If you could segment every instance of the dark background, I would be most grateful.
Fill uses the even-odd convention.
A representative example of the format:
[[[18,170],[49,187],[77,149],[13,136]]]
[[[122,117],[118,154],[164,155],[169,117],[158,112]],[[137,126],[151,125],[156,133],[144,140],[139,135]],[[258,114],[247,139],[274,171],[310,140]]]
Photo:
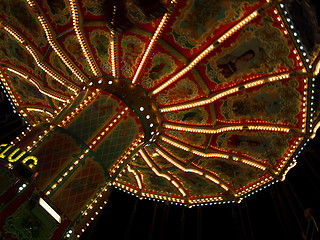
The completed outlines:
[[[314,217],[320,223],[320,133],[314,139],[309,141],[303,152],[299,157],[297,166],[290,170],[285,181],[277,183],[268,188],[263,190],[244,200],[239,204],[227,204],[188,208],[165,203],[147,200],[142,200],[116,189],[114,189],[106,206],[82,236],[80,240],[93,239],[209,239],[285,239],[289,240],[302,239],[302,231],[306,231],[304,211],[307,207],[315,210]],[[18,135],[26,128],[25,124],[18,115],[13,113],[10,105],[3,92],[0,92],[0,143],[8,143]],[[310,2],[319,13],[319,2],[315,0]],[[317,79],[316,92],[319,96],[319,76]],[[319,101],[317,96],[316,101],[316,107]],[[316,15],[319,23],[319,14]]]

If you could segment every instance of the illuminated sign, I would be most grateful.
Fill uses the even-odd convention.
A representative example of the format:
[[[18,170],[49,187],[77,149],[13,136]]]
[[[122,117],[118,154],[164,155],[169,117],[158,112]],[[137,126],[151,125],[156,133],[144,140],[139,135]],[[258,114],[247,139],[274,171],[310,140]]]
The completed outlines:
[[[6,144],[1,144],[0,147],[0,159],[2,159],[6,160],[10,163],[14,163],[15,162],[20,161],[25,165],[32,169],[33,168],[37,165],[38,161],[37,157],[26,155],[25,156],[26,152],[21,150],[18,148],[13,148],[13,146]]]

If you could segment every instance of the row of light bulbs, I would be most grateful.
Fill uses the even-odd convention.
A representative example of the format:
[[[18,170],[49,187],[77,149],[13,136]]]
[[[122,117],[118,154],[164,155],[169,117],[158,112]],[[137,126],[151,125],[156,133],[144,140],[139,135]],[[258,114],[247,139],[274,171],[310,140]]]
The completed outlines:
[[[240,191],[236,192],[235,197],[243,196],[244,195],[263,185],[264,185],[273,180],[273,176],[268,176],[270,177],[266,177],[262,180],[249,186],[245,186],[243,187],[244,189]]]
[[[216,184],[217,184],[225,190],[228,191],[229,189],[223,182],[221,179],[217,179],[217,176],[213,176],[212,174],[205,173],[197,169],[193,168],[187,168],[175,161],[169,156],[161,150],[159,148],[155,148],[155,151],[161,156],[169,162],[181,170],[185,172],[189,172],[197,174],[201,176],[203,176]]]
[[[40,59],[36,52],[30,45],[26,45],[25,47],[32,56],[36,62],[38,66],[50,76],[61,84],[66,87],[70,90],[74,92],[75,95],[78,94],[79,88],[76,87],[69,83],[56,73],[47,67]]]
[[[117,59],[117,51],[116,53],[117,46],[116,41],[117,43],[117,38],[114,32],[112,31],[111,30],[110,37],[111,37],[110,44],[111,60],[112,74],[114,78],[117,78],[118,76]]]
[[[86,78],[82,75],[80,73],[69,60],[61,50],[61,47],[58,47],[57,43],[54,41],[52,36],[51,31],[46,21],[43,16],[39,15],[38,14],[38,19],[47,37],[47,39],[50,45],[59,57],[63,62],[71,71],[81,82],[85,82],[86,80]]]
[[[51,111],[44,110],[40,108],[36,107],[27,107],[26,110],[28,110],[30,113],[30,111],[34,111],[38,112],[45,113],[51,117],[53,117],[53,113],[49,112]]]
[[[167,137],[163,136],[161,136],[160,139],[169,144],[176,147],[186,151],[197,155],[206,158],[219,158],[228,159],[231,157],[227,154],[215,153],[206,153],[196,150],[189,148],[181,144],[176,141],[172,140]],[[231,159],[234,161],[243,163],[259,169],[264,170],[266,169],[266,167],[259,164],[248,159],[243,159],[245,158],[240,159],[237,157],[233,156]]]
[[[27,146],[26,148],[27,152],[31,152],[33,149],[33,148],[37,146],[37,144],[44,140],[49,133],[53,130],[54,126],[55,125],[51,125],[50,124],[49,129],[45,129],[42,134],[39,134],[38,138],[33,141],[32,144]]]
[[[89,153],[89,151],[94,149],[101,140],[105,134],[106,136],[107,134],[112,128],[121,118],[127,111],[129,107],[127,107],[122,111],[109,122],[108,126],[105,127],[101,132],[96,135],[88,145],[88,147],[84,152],[68,169],[58,180],[58,181],[53,184],[52,185],[50,189],[46,192],[46,195],[48,195],[60,184],[61,184],[71,171],[75,170],[76,165],[78,165],[83,158]],[[89,99],[90,95],[88,98],[89,102],[94,96],[93,94],[91,99]],[[79,111],[81,110],[80,108]]]
[[[53,98],[57,100],[65,103],[66,102],[68,98],[67,97],[52,91],[53,90],[48,89],[45,87],[41,87],[39,83],[35,80],[29,77],[25,74],[21,72],[11,68],[6,68],[8,71],[22,77],[30,82],[35,86],[36,86],[41,93],[49,97]],[[9,92],[10,96],[9,101],[11,98],[16,106],[16,107],[20,107],[19,103],[16,99],[9,86],[6,82],[6,81],[2,74],[1,80],[6,87],[7,91]],[[51,112],[47,110],[43,110],[42,108],[36,107],[28,107],[24,109],[30,112],[31,111],[35,111],[45,113],[51,117],[55,116]],[[22,109],[20,111],[21,115],[25,118],[28,116],[26,112]],[[17,137],[19,141],[20,139],[21,138]],[[48,118],[45,120],[49,120]]]
[[[88,105],[95,99],[100,95],[100,91],[102,90],[96,89],[96,91],[94,91],[83,101],[79,104],[79,107],[77,107],[57,126],[62,127],[63,127],[67,125],[67,124],[71,122],[71,120],[75,118],[82,110],[84,110],[87,105]]]
[[[258,11],[255,11],[252,13],[243,20],[228,31],[223,35],[214,43],[209,46],[203,51],[194,59],[190,62],[190,64],[183,69],[178,73],[158,87],[154,90],[153,90],[152,94],[154,95],[158,93],[179,79],[187,73],[193,68],[205,57],[212,51],[213,51],[218,44],[220,44],[237,31],[243,27],[251,21],[258,15]]]
[[[75,0],[69,0],[69,2],[71,9],[71,13],[73,21],[73,25],[76,35],[81,47],[83,53],[94,75],[96,76],[100,75],[99,72],[99,71],[87,47],[82,33],[80,28],[79,21],[79,17],[78,8],[76,4]]]
[[[130,155],[135,149],[143,140],[145,136],[143,135],[145,134],[142,134],[137,137],[137,138],[128,148],[122,155],[115,165],[110,169],[110,175],[112,176],[120,167],[123,163]]]
[[[200,100],[196,100],[192,102],[176,105],[177,106],[164,107],[160,109],[160,112],[168,112],[184,110],[186,109],[198,107],[212,103],[222,98],[240,91],[241,88],[245,86],[247,88],[256,87],[254,86],[260,85],[269,81],[269,79],[272,79],[272,81],[288,79],[287,78],[291,76],[288,74],[280,74],[282,75],[278,75],[274,76],[274,78],[270,77],[249,83],[247,83],[241,86],[231,88],[227,90],[221,92],[213,96],[206,99]]]
[[[154,46],[162,32],[171,14],[166,12],[159,24],[151,39],[145,52],[136,71],[132,81],[132,84],[134,84],[137,82],[138,78],[139,77],[142,70],[145,65],[146,61],[149,57],[150,54],[153,49]]]
[[[288,15],[288,13],[285,9],[285,5],[282,3],[279,4],[284,13],[286,18],[287,24],[289,25],[294,37],[296,38],[296,42],[299,46],[297,50],[296,49],[292,52],[296,55],[296,59],[300,61],[299,65],[303,67],[303,65],[298,55],[302,55],[301,58],[305,58],[306,65],[309,64],[309,70],[312,69],[312,66],[309,59],[307,58],[307,54],[302,43],[298,37],[298,33],[294,31],[294,27],[291,19]],[[285,160],[281,162],[278,167],[276,173],[279,174],[284,166],[285,166],[297,151],[296,159],[297,158],[303,147],[298,151],[297,146],[299,146],[302,141],[302,137],[300,137],[298,142],[297,140],[295,144],[289,151]],[[305,133],[306,129],[307,112],[308,86],[308,81],[306,77],[304,80],[304,88],[303,107],[302,132]],[[313,109],[314,91],[315,90],[311,89],[310,101],[310,115],[309,132],[313,133],[309,138],[314,138],[316,130],[312,130],[313,122]],[[281,180],[283,181],[290,169],[296,165],[296,161],[295,157],[286,170],[283,172]],[[318,62],[314,69],[313,75],[316,76],[319,72],[320,62]],[[316,78],[312,78],[312,83],[310,84],[314,89],[315,85],[314,83]],[[302,72],[307,72],[304,68]],[[307,138],[307,143],[309,140]],[[304,145],[306,145],[306,141]]]
[[[290,130],[290,128],[274,126],[258,126],[254,125],[244,126],[233,126],[223,127],[216,129],[209,129],[192,127],[180,126],[173,124],[164,123],[163,126],[164,128],[174,130],[180,131],[197,133],[210,134],[217,134],[225,132],[234,131],[241,131],[245,129],[249,130],[250,131],[266,131],[279,132],[283,132],[288,133]]]
[[[128,172],[132,173],[133,174],[135,178],[139,189],[141,190],[142,188],[142,181],[138,173],[134,169],[133,170],[129,164],[127,167]]]
[[[160,177],[164,178],[167,180],[176,187],[181,194],[185,197],[186,195],[186,193],[182,185],[176,181],[168,174],[163,173],[159,171],[153,162],[148,156],[144,150],[140,150],[139,153],[143,159],[155,174]]]
[[[133,195],[139,197],[136,195],[138,192],[137,190],[120,183],[115,181],[118,181],[117,177],[114,182],[107,184],[108,186],[111,184],[121,189],[126,192],[127,191],[131,193]],[[96,195],[98,196],[96,199],[91,199],[91,203],[87,205],[86,209],[82,214],[86,216],[87,214],[88,216],[88,212],[92,210],[95,203],[96,205],[97,201],[97,198],[98,198],[102,197],[102,193]],[[127,170],[131,173],[133,173],[137,181],[140,190],[141,188],[142,190],[142,183],[141,178],[137,175],[139,174],[128,165]],[[168,199],[165,197],[160,196],[152,194],[148,194],[143,193],[142,196],[148,196],[166,200]],[[83,231],[84,232],[87,226],[89,226],[90,222],[87,222],[85,228],[82,228],[81,233],[77,234],[78,239]],[[132,144],[139,143],[140,143],[142,138],[144,138],[144,135],[142,135]],[[178,202],[183,202],[183,200],[172,198],[170,198],[170,200],[174,200]],[[101,191],[101,192],[106,191],[107,191],[107,187]],[[133,150],[130,146],[129,148],[131,151]],[[94,217],[91,217],[91,220],[94,220]],[[100,205],[100,209],[104,208]],[[96,216],[99,212],[95,212]],[[125,155],[132,153],[130,152]],[[106,204],[106,201],[103,203]],[[122,170],[125,171],[125,170],[126,169]],[[121,175],[122,174],[118,175],[121,176]]]
[[[86,207],[86,209],[82,211],[82,216],[86,216],[90,213],[89,212],[93,210],[95,204],[97,204],[99,199],[103,197],[103,193],[107,191],[110,185],[110,183],[106,183],[106,185],[100,192],[96,194],[96,198],[91,199],[91,203],[89,203]],[[114,169],[117,169],[119,164],[122,164],[125,158],[129,155],[130,155],[132,150],[134,150],[134,146],[135,148],[139,142],[140,143],[144,137],[144,135],[140,135],[136,140],[129,148],[129,150],[125,152],[114,167]],[[96,211],[90,219],[86,224],[84,228],[82,228],[80,234],[79,232],[78,237],[80,237],[80,236],[90,224],[91,221],[93,221],[95,216],[98,215],[99,211]],[[115,119],[119,119],[118,116],[122,116],[123,115],[128,111],[128,107],[126,107],[121,113],[114,118]],[[109,125],[107,128],[109,128],[108,131],[115,124],[111,119],[110,123],[111,121],[112,126]],[[91,147],[91,144],[87,150],[92,149],[94,148],[93,144]],[[118,184],[120,188],[121,187],[123,188],[126,186]],[[103,209],[102,205],[98,208]],[[103,205],[107,204],[105,200]],[[136,189],[133,193],[137,193]],[[116,182],[111,183],[116,185]],[[100,135],[98,134],[96,140]],[[126,190],[129,190],[128,186]],[[104,132],[105,133],[103,130],[100,134]],[[94,142],[93,140],[92,145]],[[85,155],[87,152],[86,150]],[[111,171],[112,173],[112,168]]]
[[[282,10],[285,16],[284,15],[287,24],[289,27],[289,29],[292,33],[295,39],[298,46],[298,49],[297,49],[301,54],[302,56],[300,57],[305,59],[305,61],[306,65],[310,64],[308,65],[310,66],[305,66],[310,69],[312,69],[312,66],[309,59],[307,58],[307,54],[303,45],[302,44],[301,40],[298,38],[298,34],[295,30],[295,28],[290,17],[289,16],[288,12],[285,10],[286,8],[284,4],[282,3],[280,3],[280,7]],[[296,60],[300,60],[299,65],[301,68],[303,65],[301,59],[298,59],[298,55]],[[281,16],[279,16],[278,19],[279,21],[279,17],[281,20]],[[304,71],[306,70],[304,69],[303,69]]]

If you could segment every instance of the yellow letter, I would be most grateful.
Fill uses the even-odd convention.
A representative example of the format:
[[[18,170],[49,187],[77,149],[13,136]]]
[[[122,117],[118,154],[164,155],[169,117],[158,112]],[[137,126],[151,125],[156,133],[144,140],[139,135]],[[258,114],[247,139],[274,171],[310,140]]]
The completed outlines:
[[[30,162],[27,166],[32,169],[34,167],[37,165],[38,159],[36,157],[32,156],[27,156],[26,158],[22,160],[22,163],[25,164],[27,164],[25,163],[29,160],[32,160],[33,164],[31,163]]]
[[[25,153],[25,151],[22,151],[16,158],[12,159],[12,158],[15,154],[16,153],[20,150],[19,148],[17,149],[11,153],[8,157],[8,161],[11,162],[15,162],[19,160]]]
[[[7,147],[0,155],[0,158],[4,158],[7,157],[3,154],[8,151],[12,146]],[[6,144],[2,144],[0,147],[8,145]]]

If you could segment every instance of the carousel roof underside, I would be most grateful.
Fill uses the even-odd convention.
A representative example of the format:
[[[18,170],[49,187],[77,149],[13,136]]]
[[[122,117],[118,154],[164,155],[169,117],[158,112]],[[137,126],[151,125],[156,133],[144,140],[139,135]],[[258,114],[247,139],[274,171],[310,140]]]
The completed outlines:
[[[295,157],[314,131],[313,116],[313,93],[314,81],[319,69],[318,59],[319,45],[310,46],[303,42],[303,29],[299,30],[290,14],[290,5],[276,1],[226,1],[208,0],[204,1],[178,0],[158,2],[153,8],[143,1],[126,0],[114,1],[65,0],[37,1],[0,1],[0,76],[2,85],[15,110],[20,113],[30,127],[49,122],[81,92],[86,91],[93,92],[96,79],[118,79],[137,86],[149,96],[156,106],[161,122],[157,130],[147,133],[152,136],[132,159],[126,168],[113,183],[117,187],[139,196],[190,205],[204,203],[238,201],[255,191],[263,188],[275,181],[284,179],[289,169],[295,165]],[[126,108],[125,95],[121,98],[106,90],[95,109],[81,113],[82,117],[90,120],[91,127],[96,131],[102,118],[113,118]],[[126,135],[134,137],[145,131],[134,123],[144,116],[142,111],[139,116],[132,114],[124,125]],[[104,142],[94,149],[101,159],[114,157],[114,152],[103,152]],[[85,139],[87,131],[84,126],[70,125],[69,129]],[[113,131],[108,143],[115,141],[119,151],[125,151]]]

